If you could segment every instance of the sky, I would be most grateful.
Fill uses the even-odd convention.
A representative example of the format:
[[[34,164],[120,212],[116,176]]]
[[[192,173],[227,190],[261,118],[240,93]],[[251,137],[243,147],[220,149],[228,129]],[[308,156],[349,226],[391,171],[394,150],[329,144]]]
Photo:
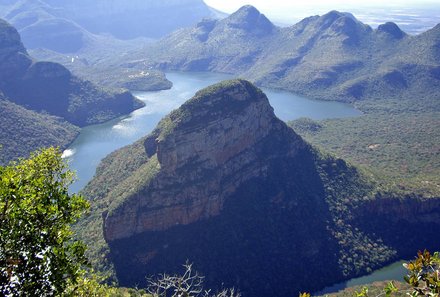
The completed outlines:
[[[326,7],[332,7],[337,10],[340,7],[372,6],[394,7],[401,6],[425,5],[430,4],[432,5],[440,4],[440,0],[386,0],[388,1],[380,0],[331,0],[310,0],[306,1],[302,0],[203,0],[209,5],[222,11],[229,12],[233,12],[243,5],[250,4],[261,10],[274,11],[287,8],[306,9],[309,7],[317,8]]]
[[[269,19],[279,25],[291,25],[311,15],[321,15],[326,13],[331,10],[336,10],[353,13],[360,20],[374,27],[381,23],[388,21],[393,21],[405,29],[414,31],[408,33],[419,33],[431,27],[440,22],[440,0],[305,0],[204,0],[206,4],[217,9],[228,13],[232,13],[242,6],[248,4],[255,6],[260,12],[265,14]]]

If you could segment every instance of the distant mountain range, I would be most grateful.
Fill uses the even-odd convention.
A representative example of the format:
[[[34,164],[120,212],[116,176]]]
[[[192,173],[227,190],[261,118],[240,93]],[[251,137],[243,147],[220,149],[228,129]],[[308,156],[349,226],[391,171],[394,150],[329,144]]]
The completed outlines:
[[[350,102],[372,98],[429,97],[440,96],[440,24],[422,34],[414,36],[407,35],[395,23],[385,23],[374,30],[359,21],[351,14],[332,11],[322,16],[312,16],[290,27],[281,28],[274,25],[253,6],[245,6],[225,19],[219,20],[203,20],[193,27],[179,30],[156,43],[128,56],[124,57],[125,61],[133,59],[162,70],[207,71],[232,73],[256,82],[258,85],[284,89],[316,98]]]
[[[52,0],[1,0],[0,5],[0,17],[7,20],[17,28],[22,36],[24,44],[29,48],[36,48],[41,47],[63,53],[69,53],[76,52],[91,43],[111,37],[102,35],[109,35],[118,39],[131,39],[140,37],[151,38],[159,38],[181,27],[191,26],[203,18],[221,16],[222,14],[209,7],[201,0],[132,0],[128,1],[120,0],[112,1],[102,0],[92,1],[82,0],[74,1]]]
[[[142,102],[133,97],[128,91],[112,92],[98,87],[87,81],[82,80],[73,75],[62,65],[56,63],[34,61],[28,54],[22,43],[18,31],[5,21],[0,20],[0,89],[2,109],[2,122],[0,136],[2,162],[6,162],[18,156],[24,157],[29,152],[43,146],[50,145],[66,146],[74,139],[78,132],[78,127],[103,122],[128,113],[142,106]]]

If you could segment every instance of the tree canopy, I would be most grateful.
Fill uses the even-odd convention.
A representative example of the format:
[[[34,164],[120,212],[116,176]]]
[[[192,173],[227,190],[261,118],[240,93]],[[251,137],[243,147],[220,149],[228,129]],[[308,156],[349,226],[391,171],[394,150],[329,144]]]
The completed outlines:
[[[67,168],[61,157],[59,150],[51,148],[33,153],[29,159],[22,159],[7,166],[0,168],[0,291],[5,296],[37,296],[58,295],[62,293],[68,285],[74,284],[81,271],[81,266],[86,263],[85,252],[85,245],[78,241],[74,240],[70,225],[74,223],[89,205],[81,196],[74,194],[69,194],[68,187],[73,179],[73,175]]]

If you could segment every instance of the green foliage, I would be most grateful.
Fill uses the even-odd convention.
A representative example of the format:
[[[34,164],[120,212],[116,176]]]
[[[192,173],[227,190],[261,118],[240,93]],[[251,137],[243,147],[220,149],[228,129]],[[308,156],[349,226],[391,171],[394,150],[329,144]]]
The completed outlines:
[[[325,295],[323,296],[328,297],[355,297],[359,294],[363,294],[367,293],[368,295],[363,296],[374,297],[384,296],[401,297],[408,296],[407,294],[411,288],[407,284],[400,282],[392,281],[394,282],[379,281],[365,285],[361,285],[347,288],[339,292]]]
[[[440,193],[440,161],[438,147],[440,140],[440,113],[432,111],[433,107],[428,106],[426,101],[412,102],[402,99],[398,107],[386,100],[378,101],[371,103],[362,103],[361,108],[367,113],[361,117],[341,119],[333,119],[304,124],[304,120],[294,121],[288,124],[309,142],[318,147],[334,154],[357,165],[366,168],[381,181],[380,189],[386,191],[396,191],[400,193],[415,193],[428,197],[437,197]],[[425,111],[413,111],[411,107],[425,108]]]
[[[153,297],[142,290],[130,288],[125,288],[110,286],[104,283],[104,278],[95,273],[88,273],[82,272],[75,283],[69,283],[69,285],[63,293],[62,296],[65,297]]]
[[[362,291],[361,289],[358,293],[356,290],[355,295],[355,297],[367,297],[369,296],[368,293],[369,292],[368,287],[362,287]]]
[[[388,297],[392,295],[394,293],[398,292],[398,288],[395,285],[393,281],[389,282],[387,286],[384,289],[385,295]]]
[[[403,264],[408,271],[408,275],[404,277],[406,284],[392,281],[385,284],[379,282],[371,284],[367,286],[348,288],[338,293],[327,295],[325,296],[340,297],[348,296],[355,297],[374,297],[384,296],[388,297],[393,296],[410,296],[414,297],[423,296],[437,297],[440,296],[440,253],[436,252],[433,254],[426,250],[422,252],[419,251],[415,260]]]
[[[72,173],[67,170],[67,166],[62,160],[58,150],[52,148],[33,153],[28,160],[22,159],[5,167],[0,167],[0,291],[7,296],[42,296],[62,293],[70,282],[74,284],[80,273],[81,266],[87,262],[84,256],[86,246],[79,241],[74,241],[70,225],[76,221],[88,206],[87,202],[80,196],[68,193],[68,187],[72,180]]]
[[[79,133],[79,128],[68,123],[56,117],[43,114],[28,110],[7,100],[3,100],[0,95],[0,117],[2,121],[0,127],[0,145],[2,145],[0,152],[0,164],[6,165],[9,161],[18,159],[20,157],[28,157],[31,152],[43,147],[58,146],[65,149],[75,138]]]
[[[414,288],[410,295],[415,297],[416,296],[440,296],[440,256],[439,251],[431,255],[426,249],[424,252],[419,251],[416,259],[405,264],[405,267],[408,269],[409,273],[405,278],[406,282]]]

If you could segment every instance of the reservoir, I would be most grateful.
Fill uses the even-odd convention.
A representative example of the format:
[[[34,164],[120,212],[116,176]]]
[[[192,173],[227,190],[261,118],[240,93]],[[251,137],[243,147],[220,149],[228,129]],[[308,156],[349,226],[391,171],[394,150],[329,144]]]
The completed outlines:
[[[212,73],[167,73],[167,78],[174,83],[170,90],[151,92],[132,92],[136,97],[145,102],[146,106],[133,112],[128,116],[110,121],[103,124],[90,126],[83,128],[79,136],[63,155],[69,163],[71,170],[75,171],[77,180],[70,188],[73,193],[81,190],[93,176],[97,166],[104,157],[117,149],[132,143],[151,132],[155,127],[161,118],[193,96],[198,90],[226,79],[231,79],[231,75]],[[310,100],[285,91],[267,89],[263,88],[277,116],[284,121],[293,120],[302,117],[308,117],[316,120],[330,118],[335,118],[359,116],[361,112],[350,105],[338,102]]]
[[[100,161],[108,154],[122,147],[130,144],[151,132],[155,127],[161,118],[193,96],[199,90],[210,85],[232,77],[226,74],[204,73],[173,73],[167,73],[167,78],[173,82],[173,87],[169,90],[150,92],[132,92],[136,97],[145,102],[146,106],[133,112],[129,115],[102,124],[90,126],[83,128],[79,136],[74,142],[63,154],[71,169],[76,172],[77,180],[70,188],[70,192],[78,192],[91,180]],[[289,92],[262,88],[269,100],[277,117],[284,121],[289,121],[303,117],[307,117],[316,120],[360,116],[361,112],[348,104],[331,101],[320,101],[308,99]],[[373,281],[392,279],[402,280],[404,270],[400,261],[375,272],[371,275],[355,279],[326,288],[319,293],[323,294],[337,291],[346,287],[369,283]]]
[[[320,291],[313,294],[314,295],[323,295],[337,292],[346,288],[357,286],[365,285],[373,282],[389,280],[394,280],[404,282],[403,277],[407,274],[407,270],[402,266],[409,261],[399,261],[394,263],[377,270],[372,273],[368,275],[356,278],[351,279],[347,281],[332,285],[327,287]]]

